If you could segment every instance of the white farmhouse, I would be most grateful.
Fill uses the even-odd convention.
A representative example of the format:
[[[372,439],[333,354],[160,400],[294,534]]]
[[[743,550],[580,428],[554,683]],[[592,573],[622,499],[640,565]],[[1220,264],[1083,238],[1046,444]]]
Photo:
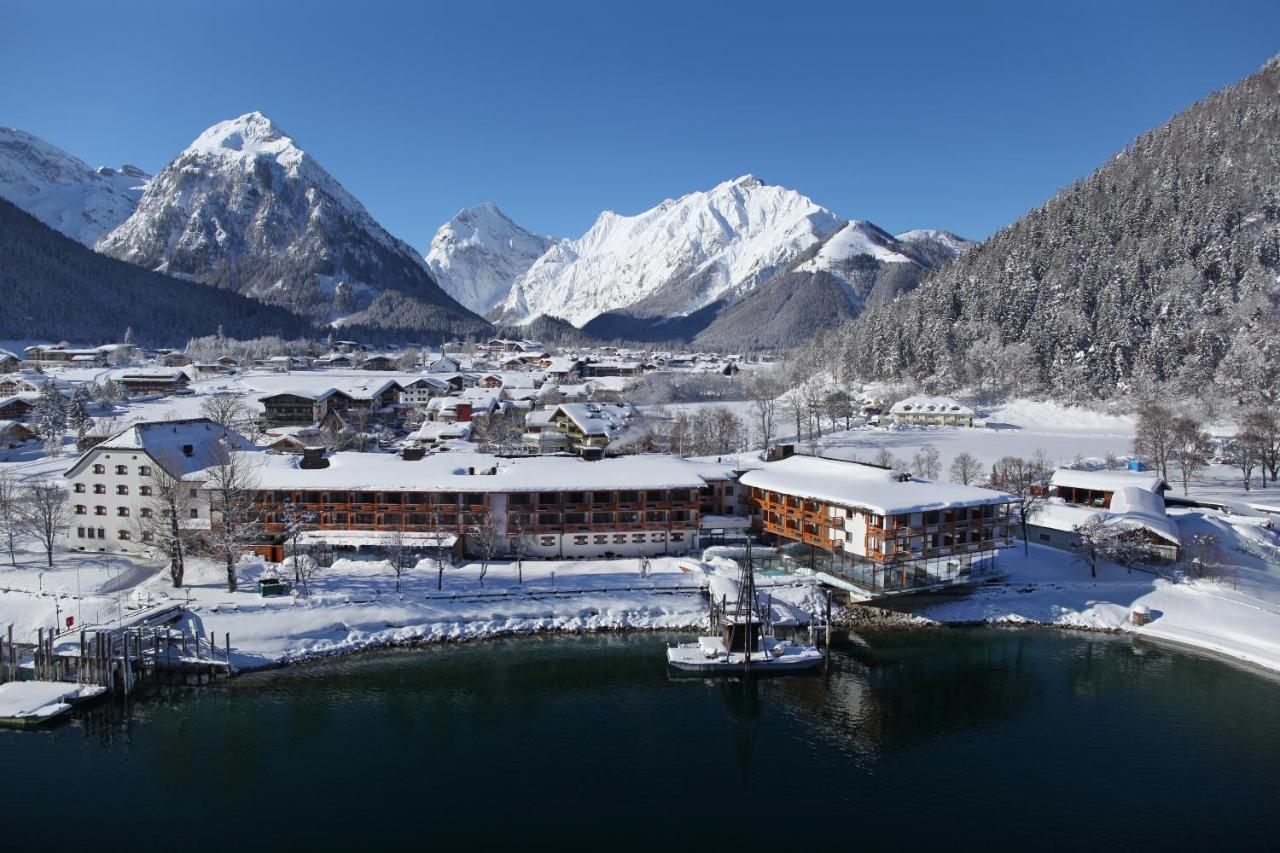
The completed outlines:
[[[889,418],[893,423],[915,426],[945,426],[972,427],[975,414],[973,409],[949,397],[916,395],[900,401],[891,408]]]

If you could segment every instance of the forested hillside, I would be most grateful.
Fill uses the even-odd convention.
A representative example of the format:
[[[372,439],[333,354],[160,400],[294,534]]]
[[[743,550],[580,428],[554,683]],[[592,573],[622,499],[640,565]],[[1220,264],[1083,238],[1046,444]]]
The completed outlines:
[[[1243,401],[1276,395],[1280,341],[1276,278],[1280,267],[1280,57],[1241,82],[1217,92],[1136,141],[1095,172],[929,276],[918,290],[870,310],[821,339],[812,352],[838,361],[850,378],[910,380],[943,390],[967,386],[995,392],[1044,393],[1067,401],[1163,391],[1191,397],[1214,392]]]
[[[266,305],[231,292],[151,272],[97,253],[53,230],[7,201],[0,199],[0,306],[0,338],[63,340],[98,342],[118,340],[129,326],[140,343],[179,346],[190,337],[212,333],[221,325],[228,336],[240,338],[274,335],[285,337],[321,336],[308,322],[279,307]]]

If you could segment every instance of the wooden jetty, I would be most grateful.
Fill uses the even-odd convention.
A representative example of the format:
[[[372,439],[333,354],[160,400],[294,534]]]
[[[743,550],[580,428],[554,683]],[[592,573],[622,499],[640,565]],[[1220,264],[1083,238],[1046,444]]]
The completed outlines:
[[[203,634],[180,606],[176,605],[135,617],[133,623],[122,626],[94,626],[59,632],[54,627],[37,629],[34,642],[15,641],[12,624],[0,637],[0,689],[8,687],[12,696],[29,694],[29,699],[15,705],[19,712],[27,711],[26,705],[44,696],[40,688],[24,687],[28,684],[68,685],[77,700],[106,695],[129,695],[148,683],[177,684],[202,684],[233,674],[230,634],[223,634],[221,645],[215,633]],[[75,693],[75,685],[96,688]],[[67,707],[52,716],[60,716]]]

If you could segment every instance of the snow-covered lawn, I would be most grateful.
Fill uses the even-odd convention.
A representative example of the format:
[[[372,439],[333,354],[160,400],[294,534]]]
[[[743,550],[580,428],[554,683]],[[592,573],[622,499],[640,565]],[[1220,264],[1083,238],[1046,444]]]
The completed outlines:
[[[1027,557],[1020,546],[1001,552],[1001,565],[1010,573],[1006,583],[982,588],[968,597],[940,602],[903,603],[908,611],[931,621],[942,623],[987,622],[1005,624],[1042,624],[1084,629],[1124,631],[1211,651],[1280,672],[1280,536],[1244,521],[1232,524],[1215,513],[1174,511],[1182,528],[1218,534],[1232,568],[1225,580],[1176,581],[1113,565],[1101,565],[1096,580],[1073,554],[1033,544]],[[1137,604],[1150,608],[1151,620],[1145,627],[1132,624],[1129,614]]]

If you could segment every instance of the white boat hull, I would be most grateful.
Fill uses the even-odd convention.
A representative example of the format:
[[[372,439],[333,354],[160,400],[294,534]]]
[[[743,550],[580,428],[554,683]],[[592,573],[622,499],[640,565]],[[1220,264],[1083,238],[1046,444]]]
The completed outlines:
[[[809,669],[822,662],[824,656],[816,647],[780,642],[770,637],[765,638],[764,649],[751,653],[749,657],[745,652],[726,652],[719,637],[702,637],[695,643],[681,644],[667,649],[668,665],[683,671],[706,673],[730,673],[753,672],[761,674]]]

